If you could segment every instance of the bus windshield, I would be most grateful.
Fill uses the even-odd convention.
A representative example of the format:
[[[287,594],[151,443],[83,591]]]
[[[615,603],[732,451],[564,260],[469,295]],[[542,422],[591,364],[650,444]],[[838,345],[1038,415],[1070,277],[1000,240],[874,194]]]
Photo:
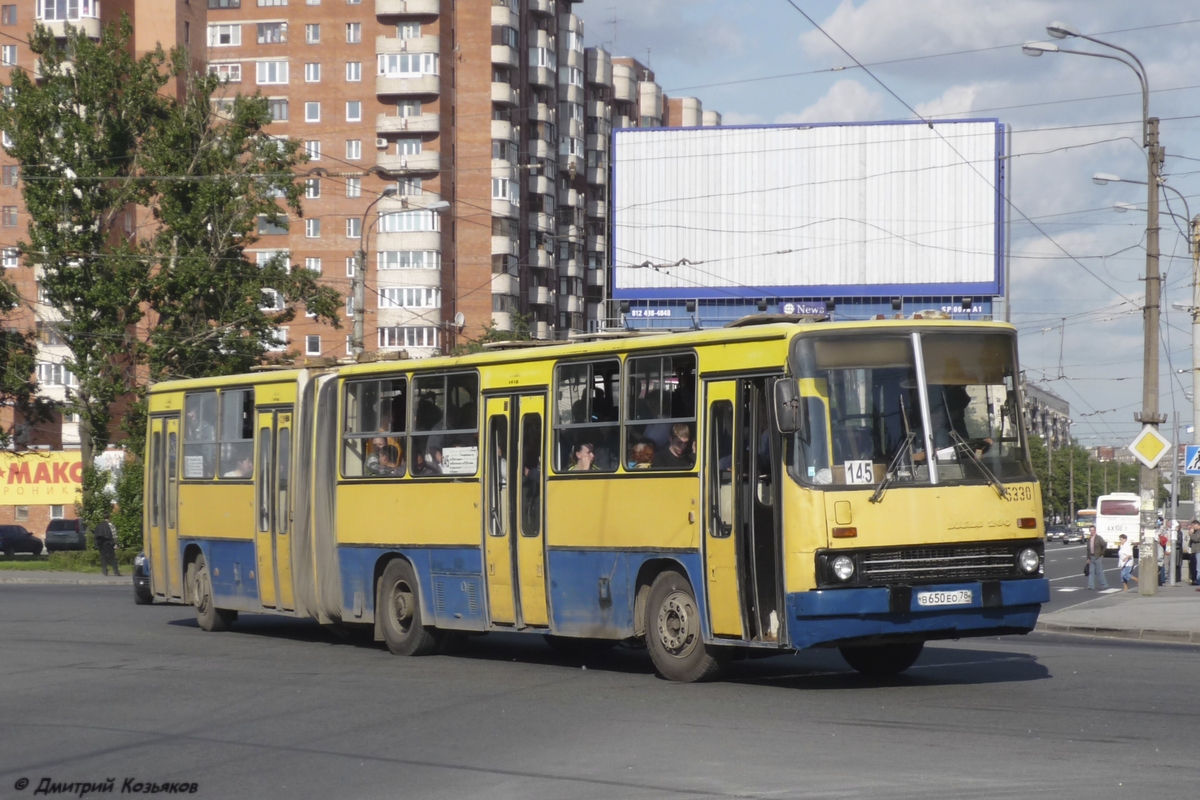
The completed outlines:
[[[792,373],[800,378],[808,412],[805,429],[797,433],[789,451],[789,467],[796,480],[818,485],[879,484],[886,474],[892,484],[932,483],[931,464],[938,483],[981,483],[988,480],[986,469],[1003,481],[1033,479],[1020,424],[1013,337],[999,333],[928,333],[917,335],[899,332],[892,334],[852,334],[796,338],[792,352]],[[923,357],[919,365],[915,354],[918,343]],[[931,443],[933,454],[924,452]],[[924,433],[927,419],[930,435]]]

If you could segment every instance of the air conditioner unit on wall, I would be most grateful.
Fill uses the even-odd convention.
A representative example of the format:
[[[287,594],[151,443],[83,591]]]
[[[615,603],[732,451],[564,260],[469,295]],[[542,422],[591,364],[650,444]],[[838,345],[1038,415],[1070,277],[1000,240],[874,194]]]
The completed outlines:
[[[388,142],[385,138],[381,137],[377,137],[375,142],[377,149],[386,150],[388,146]]]

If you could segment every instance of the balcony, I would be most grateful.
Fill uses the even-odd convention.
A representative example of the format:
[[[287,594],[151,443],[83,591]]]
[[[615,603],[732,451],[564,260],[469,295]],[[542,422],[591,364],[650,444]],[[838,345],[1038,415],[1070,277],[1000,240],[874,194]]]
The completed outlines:
[[[409,77],[395,77],[379,74],[376,78],[376,95],[385,95],[418,96],[435,96],[440,94],[440,75],[416,75]]]
[[[574,174],[578,175],[585,170],[585,162],[582,155],[569,155],[565,156],[560,156],[559,162],[560,170],[569,174],[572,169],[574,169]]]
[[[519,282],[517,278],[511,275],[504,273],[493,274],[491,282],[491,289],[493,293],[498,294],[512,295],[519,294]]]
[[[607,152],[609,149],[609,140],[608,136],[597,134],[589,134],[586,138],[586,149],[591,150]]]
[[[565,310],[570,313],[578,313],[584,310],[582,298],[575,295],[571,295],[566,298],[566,306]]]
[[[608,119],[611,115],[611,111],[608,105],[603,100],[592,100],[585,103],[586,113],[589,116]]]
[[[602,269],[589,269],[587,272],[587,285],[590,287],[603,287],[605,284],[605,270],[601,268]]]
[[[376,120],[376,133],[380,135],[384,134],[407,133],[440,134],[440,114],[423,114],[419,116],[400,116],[384,114],[378,114]]]
[[[558,192],[557,200],[560,206],[576,206],[578,201],[578,191],[573,188],[560,188]]]
[[[530,214],[530,227],[541,232],[553,233],[556,229],[556,223],[553,215],[543,212],[534,212]]]
[[[515,105],[517,101],[515,91],[509,83],[493,82],[491,86],[491,98],[493,103],[504,105]]]
[[[376,36],[376,51],[377,55],[405,53],[438,53],[440,49],[440,37],[435,35],[423,35],[418,37],[402,38],[383,36]]]
[[[591,218],[597,218],[601,219],[607,217],[607,203],[602,201],[593,200],[589,200],[587,204],[587,216]]]
[[[606,252],[606,238],[603,234],[588,236],[587,247],[588,252],[601,253]]]
[[[582,263],[576,259],[569,259],[564,263],[560,262],[560,266],[567,277],[584,278],[585,271]]]
[[[544,248],[538,248],[530,251],[529,266],[538,268],[549,269],[554,267],[553,256]]]
[[[504,198],[493,198],[491,201],[491,211],[494,216],[516,218],[519,214],[519,205],[515,204]]]
[[[438,194],[431,192],[425,192],[417,195],[400,195],[381,198],[376,206],[377,213],[382,214],[418,210],[442,201]]]
[[[540,286],[531,286],[529,289],[529,303],[539,305],[551,305],[553,302],[553,297],[551,291],[548,287]]]
[[[491,120],[491,138],[494,140],[512,140],[514,132],[511,122],[503,120]]]
[[[493,4],[491,8],[491,22],[492,26],[505,26],[518,30],[521,28],[519,18],[508,5],[497,5]]]
[[[506,160],[493,158],[491,161],[491,178],[496,179],[513,180],[517,180],[517,166],[511,162]]]
[[[560,66],[576,67],[582,70],[586,69],[586,59],[584,53],[577,50],[570,49],[565,46],[565,39],[562,40],[564,47],[559,50],[558,61]]]
[[[547,103],[533,103],[529,109],[529,119],[534,121],[553,122],[553,116],[551,108]]]
[[[437,231],[411,231],[409,232],[383,233],[376,232],[370,243],[372,252],[402,250],[442,251],[442,234]],[[368,269],[374,268],[374,263],[369,260],[373,256],[368,256]]]
[[[548,340],[551,336],[551,330],[550,323],[543,321],[537,321],[536,328],[535,338],[542,340]]]
[[[531,13],[549,16],[554,15],[554,6],[555,0],[529,0],[528,6]]]
[[[376,0],[376,16],[437,16],[440,12],[440,0]]]
[[[606,185],[608,176],[607,169],[603,167],[588,167],[587,170],[586,180],[589,185]]]
[[[100,39],[102,28],[100,19],[93,17],[81,17],[77,19],[45,21],[39,19],[38,23],[47,27],[56,38],[67,38],[66,28],[68,24],[75,28],[80,29],[90,39]]]
[[[596,48],[590,48],[586,54],[586,69],[585,78],[589,83],[604,86],[611,86],[613,81],[612,66],[609,54]],[[596,117],[601,114],[591,114]]]
[[[638,98],[638,88],[637,81],[632,68],[627,65],[618,64],[613,66],[613,100],[619,102],[636,103]]]
[[[555,189],[554,181],[543,175],[530,175],[528,181],[528,191],[535,194],[548,195],[555,195]]]
[[[548,88],[554,87],[557,80],[557,76],[554,70],[542,67],[531,67],[528,72],[529,80],[530,84]]]
[[[495,65],[501,65],[516,68],[519,64],[519,57],[516,49],[505,45],[499,45],[493,44],[491,47],[491,62]]]
[[[491,255],[516,255],[518,247],[518,240],[507,236],[491,235]]]
[[[554,150],[548,142],[540,139],[536,139],[529,142],[530,156],[534,158],[555,158]]]
[[[376,164],[385,172],[396,174],[402,174],[428,172],[438,172],[440,168],[440,153],[436,151],[427,151],[417,154],[397,155],[384,152],[378,152]]]
[[[586,94],[583,87],[568,83],[564,83],[559,88],[559,96],[558,98],[560,102],[568,102],[582,104],[586,101]]]

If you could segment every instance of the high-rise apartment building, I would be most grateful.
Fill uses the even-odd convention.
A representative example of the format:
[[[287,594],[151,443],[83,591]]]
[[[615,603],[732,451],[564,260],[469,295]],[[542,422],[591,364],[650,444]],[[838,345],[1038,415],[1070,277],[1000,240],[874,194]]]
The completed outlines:
[[[309,356],[347,356],[353,331],[353,280],[364,266],[364,350],[405,350],[414,357],[435,354],[483,333],[490,324],[507,331],[522,314],[536,338],[555,338],[594,327],[602,320],[612,258],[608,245],[611,130],[615,127],[720,124],[720,115],[704,111],[695,98],[666,98],[646,65],[585,46],[583,21],[573,12],[575,0],[167,0],[21,0],[4,41],[23,43],[37,18],[57,25],[59,18],[81,23],[93,35],[124,11],[133,18],[136,50],[186,44],[197,64],[227,80],[217,107],[241,93],[267,96],[275,134],[300,140],[308,156],[303,216],[277,228],[262,221],[250,257],[264,261],[283,250],[292,266],[313,269],[347,298],[340,329],[318,323],[301,312],[289,323],[278,348]],[[6,165],[0,193],[0,245],[10,249],[24,233],[16,168]],[[51,392],[65,392],[72,379],[60,366],[66,354],[53,337],[52,310],[40,306],[46,319],[39,376]],[[38,293],[29,270],[9,271],[30,299]],[[13,62],[30,69],[28,47],[17,44]],[[5,249],[4,266],[20,262],[14,251]],[[366,265],[358,265],[358,249],[366,250]],[[78,437],[64,426],[65,443]]]

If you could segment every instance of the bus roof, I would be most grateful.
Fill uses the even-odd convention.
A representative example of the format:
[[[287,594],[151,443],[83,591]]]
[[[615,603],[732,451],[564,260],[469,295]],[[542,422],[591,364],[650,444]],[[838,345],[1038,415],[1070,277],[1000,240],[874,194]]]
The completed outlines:
[[[797,318],[796,322],[787,322],[682,332],[668,331],[603,339],[551,343],[534,339],[529,346],[512,345],[499,349],[459,356],[436,356],[420,359],[392,359],[309,368],[315,372],[335,371],[350,376],[386,371],[418,369],[429,370],[547,360],[631,351],[744,342],[782,342],[801,335],[864,331],[926,330],[930,329],[1014,332],[1015,328],[1003,322],[940,320],[867,320],[835,322],[816,322],[809,318]],[[305,368],[262,370],[248,374],[167,381],[152,385],[149,393],[243,385],[256,385],[297,380]]]

